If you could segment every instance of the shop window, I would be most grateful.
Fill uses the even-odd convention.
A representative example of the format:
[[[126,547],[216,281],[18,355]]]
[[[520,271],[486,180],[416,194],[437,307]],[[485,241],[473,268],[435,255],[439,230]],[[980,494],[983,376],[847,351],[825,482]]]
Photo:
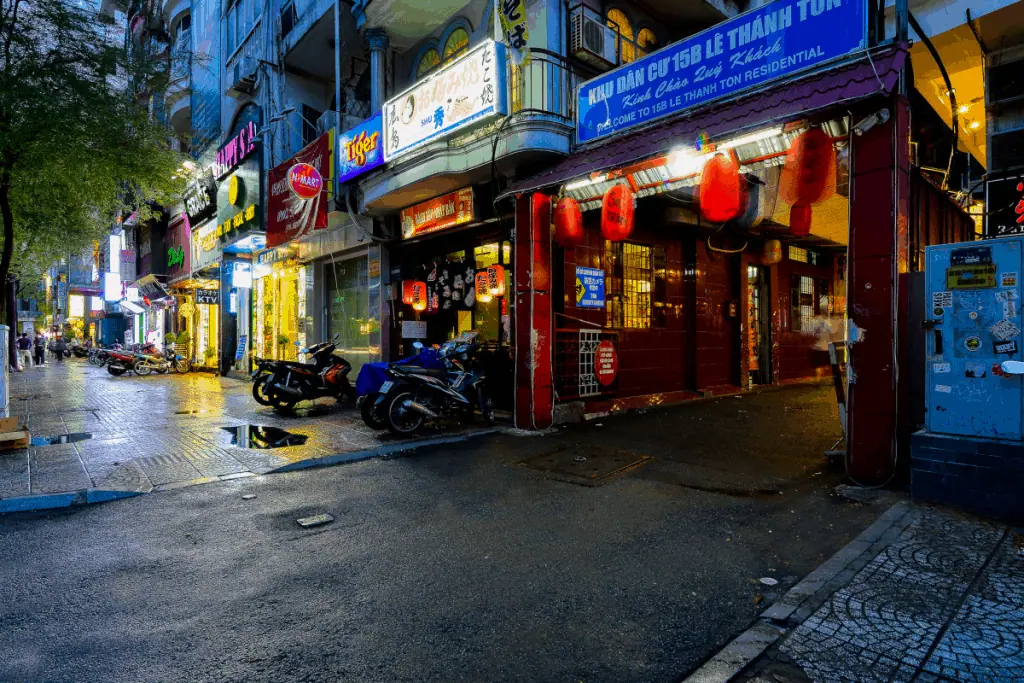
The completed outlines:
[[[371,315],[369,304],[369,262],[366,256],[324,264],[326,306],[328,315],[327,326],[330,336],[339,335],[338,346],[344,356],[354,366],[350,376],[355,377],[362,365],[370,361],[370,335],[378,331],[379,321]]]
[[[629,20],[623,12],[617,9],[610,9],[607,14],[607,18],[606,22],[609,27],[616,31],[617,36],[619,59],[620,63],[627,63],[636,60],[636,51],[634,41],[634,30]]]
[[[665,273],[665,252],[663,248],[627,242],[606,242],[607,265],[606,298],[607,324],[611,328],[634,329],[646,329],[665,326],[667,289]]]
[[[453,30],[446,40],[443,47],[442,60],[446,62],[464,52],[469,47],[469,35],[466,29],[460,27]]]
[[[795,261],[803,263],[808,263],[808,250],[790,245],[788,248],[788,256],[789,260]]]
[[[416,77],[419,78],[427,74],[437,67],[441,62],[440,55],[436,49],[432,48],[424,52],[416,68]]]
[[[828,281],[800,275],[793,275],[791,281],[791,307],[790,330],[794,332],[810,332],[814,330],[814,318],[821,316],[829,316],[831,307]]]
[[[239,47],[255,24],[263,5],[255,0],[237,0],[229,7],[226,18],[226,35],[227,41],[226,54],[230,55]]]

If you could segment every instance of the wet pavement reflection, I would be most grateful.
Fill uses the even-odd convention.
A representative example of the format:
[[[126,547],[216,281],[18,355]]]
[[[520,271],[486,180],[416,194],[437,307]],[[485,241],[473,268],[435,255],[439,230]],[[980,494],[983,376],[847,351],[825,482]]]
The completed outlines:
[[[244,425],[233,427],[224,427],[220,429],[231,435],[230,445],[244,448],[261,449],[274,449],[306,444],[308,437],[304,435],[292,433],[276,427],[256,425]]]

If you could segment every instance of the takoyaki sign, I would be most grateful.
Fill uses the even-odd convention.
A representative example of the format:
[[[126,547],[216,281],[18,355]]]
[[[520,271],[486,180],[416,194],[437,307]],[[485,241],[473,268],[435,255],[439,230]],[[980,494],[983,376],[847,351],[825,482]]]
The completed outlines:
[[[430,142],[446,137],[471,125],[477,125],[505,115],[507,111],[507,90],[505,46],[494,41],[487,41],[387,102],[384,107],[384,158],[389,161]]]

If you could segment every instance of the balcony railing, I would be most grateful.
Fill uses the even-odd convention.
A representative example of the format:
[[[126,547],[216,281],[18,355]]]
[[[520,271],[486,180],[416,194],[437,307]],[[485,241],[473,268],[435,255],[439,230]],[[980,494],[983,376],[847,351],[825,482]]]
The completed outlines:
[[[566,59],[557,53],[542,48],[531,48],[530,52],[531,58],[530,62],[524,66],[516,66],[510,60],[508,65],[509,99],[510,114],[517,114],[521,117],[533,114],[540,116],[552,117],[571,126],[575,116],[575,103],[576,77],[568,67]]]
[[[189,76],[192,53],[191,42],[191,30],[187,29],[180,32],[170,51],[170,77],[171,81],[175,81],[183,79]]]

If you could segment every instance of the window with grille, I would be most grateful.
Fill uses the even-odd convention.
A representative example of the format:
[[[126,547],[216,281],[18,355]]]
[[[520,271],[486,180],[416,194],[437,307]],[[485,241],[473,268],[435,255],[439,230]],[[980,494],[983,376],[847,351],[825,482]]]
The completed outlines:
[[[659,293],[659,304],[665,295],[662,277],[656,277],[655,265],[659,264],[663,272],[665,257],[663,248],[627,242],[610,242],[606,243],[607,266],[607,278],[606,307],[608,328],[647,329],[654,326],[654,297],[656,285]],[[662,326],[664,316],[659,316],[658,325]]]
[[[823,279],[816,279],[807,276],[793,275],[791,282],[791,307],[790,330],[794,332],[811,332],[814,328],[814,319],[818,316],[826,316],[830,314],[831,304],[828,281]]]

